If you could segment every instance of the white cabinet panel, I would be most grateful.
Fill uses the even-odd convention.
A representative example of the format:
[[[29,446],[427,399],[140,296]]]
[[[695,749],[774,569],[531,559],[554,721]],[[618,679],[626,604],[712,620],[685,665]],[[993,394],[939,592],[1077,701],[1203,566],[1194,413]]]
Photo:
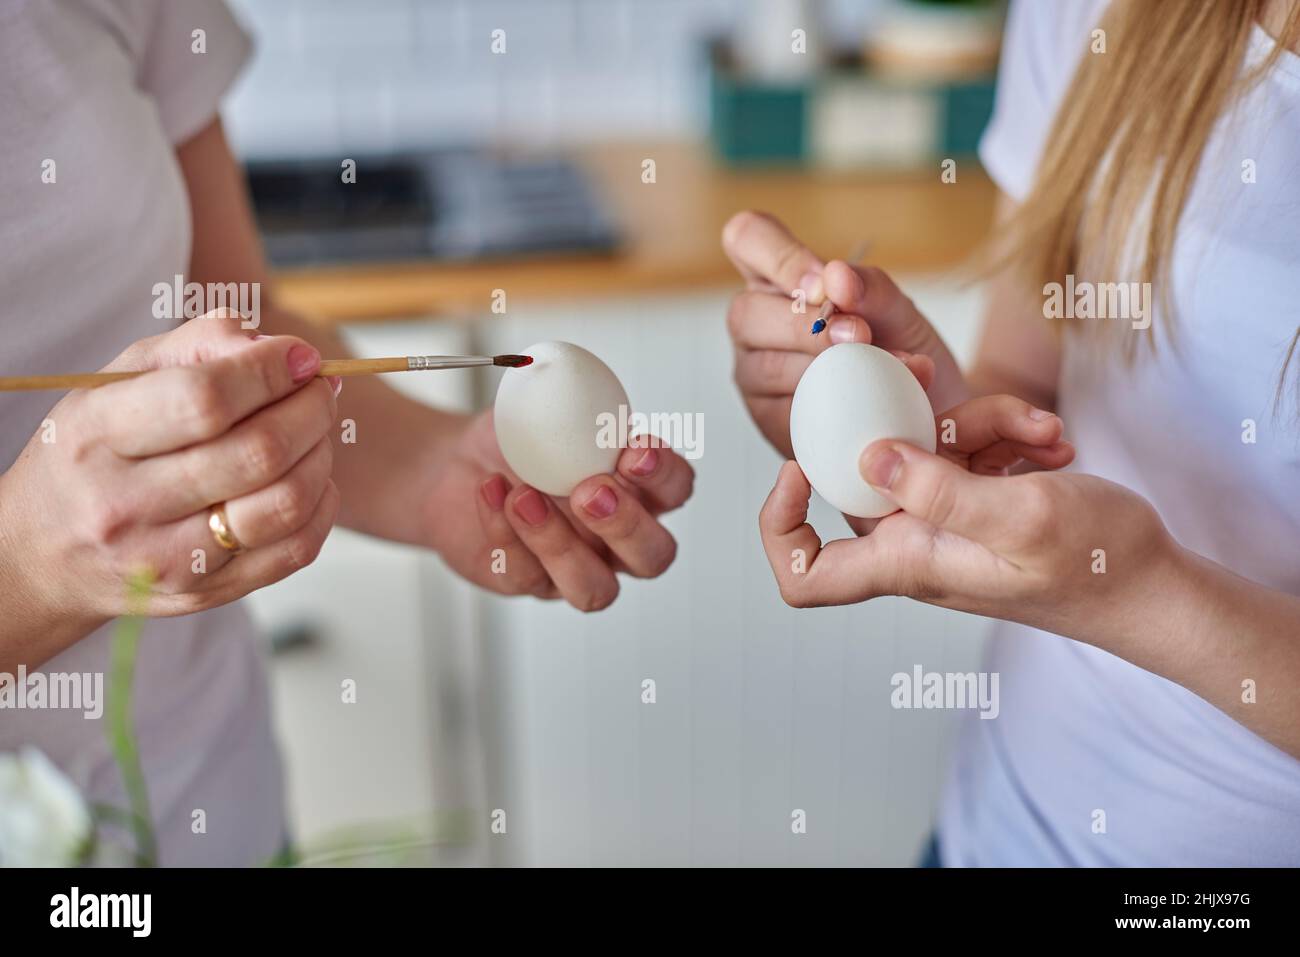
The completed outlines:
[[[760,546],[755,519],[780,463],[752,426],[731,384],[730,351],[723,326],[726,294],[518,310],[474,326],[483,351],[518,351],[543,338],[569,339],[601,355],[623,380],[638,411],[703,413],[704,440],[693,501],[666,521],[681,543],[677,564],[656,582],[625,581],[620,599],[608,611],[589,617],[553,603],[484,597],[485,698],[496,717],[488,741],[488,803],[511,810],[509,834],[491,838],[494,860],[515,864],[908,864],[928,831],[951,729],[951,713],[892,710],[890,677],[919,663],[927,670],[975,670],[986,623],[900,599],[846,608],[796,611],[782,604]],[[964,358],[974,343],[978,294],[922,283],[907,287]],[[824,534],[841,534],[842,521],[817,501],[811,519]],[[641,704],[641,681],[656,681],[657,703]],[[807,834],[791,834],[791,812],[806,811]]]

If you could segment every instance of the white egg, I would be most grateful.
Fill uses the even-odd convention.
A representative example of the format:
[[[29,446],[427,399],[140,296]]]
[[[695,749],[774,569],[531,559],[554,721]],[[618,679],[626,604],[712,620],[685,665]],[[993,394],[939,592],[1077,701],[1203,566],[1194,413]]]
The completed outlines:
[[[534,359],[532,365],[504,371],[495,400],[494,423],[498,445],[509,467],[525,482],[549,495],[566,496],[586,477],[613,471],[620,453],[617,443],[608,441],[609,428],[601,431],[602,415],[609,414],[619,421],[619,406],[628,406],[626,391],[617,377],[595,354],[567,342],[541,342],[521,351]]]
[[[815,358],[802,375],[795,392],[790,413],[791,440],[796,460],[815,490],[826,501],[844,514],[869,518],[881,517],[895,511],[897,507],[874,490],[860,475],[859,456],[874,441],[887,438],[904,440],[932,452],[936,449],[935,417],[925,392],[908,368],[896,357],[876,347],[858,343],[835,344]]]

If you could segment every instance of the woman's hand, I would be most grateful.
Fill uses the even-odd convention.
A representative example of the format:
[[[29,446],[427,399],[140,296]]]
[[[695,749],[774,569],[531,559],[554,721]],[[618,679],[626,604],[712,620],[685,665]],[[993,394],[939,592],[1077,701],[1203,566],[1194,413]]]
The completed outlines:
[[[885,349],[928,356],[935,365],[929,394],[934,409],[949,408],[971,395],[950,352],[930,324],[884,272],[873,268],[858,268],[836,260],[826,265],[787,231],[781,223],[766,214],[747,211],[732,216],[723,231],[723,247],[746,281],[747,289],[732,299],[727,319],[735,354],[734,377],[752,417],[766,438],[787,458],[792,454],[789,436],[789,413],[795,387],[812,359],[830,345],[842,342],[869,342]],[[826,297],[838,308],[824,333],[810,335],[810,327]],[[804,312],[796,312],[794,294],[803,289]]]
[[[132,345],[107,370],[151,369],[150,374],[87,391],[73,391],[59,402],[0,483],[0,577],[5,591],[7,626],[0,629],[0,660],[37,665],[104,621],[127,611],[129,577],[145,569],[152,575],[149,615],[183,615],[225,603],[286,576],[314,560],[334,521],[340,498],[331,480],[332,454],[329,436],[336,409],[334,386],[317,376],[320,359],[317,349],[294,337],[255,337],[241,329],[239,319],[222,314],[193,319],[175,330]],[[238,555],[219,547],[208,525],[211,506],[224,502],[229,527],[246,549]]]
[[[695,476],[689,463],[669,448],[651,448],[642,436],[620,455],[615,475],[597,475],[583,481],[566,500],[550,497],[521,482],[509,469],[499,451],[489,410],[469,418],[433,467],[433,485],[425,492],[422,521],[425,542],[439,551],[454,570],[472,582],[504,594],[528,594],[547,599],[560,597],[581,611],[597,611],[611,604],[620,591],[616,571],[650,579],[664,573],[676,556],[676,541],[657,519],[662,513],[678,508],[690,497]]]
[[[1061,468],[1074,458],[1072,446],[1060,440],[1062,422],[1006,395],[974,399],[938,417],[950,421],[956,440],[933,455],[902,441],[875,442],[861,456],[863,478],[903,509],[880,520],[870,533],[860,538],[822,543],[806,519],[811,488],[795,462],[786,463],[760,515],[760,529],[767,554],[786,602],[798,607],[843,604],[885,595],[904,595],[941,606],[1024,623],[1077,637],[1097,626],[1109,609],[1124,610],[1119,592],[1140,593],[1152,574],[1163,571],[1178,548],[1147,501],[1118,485],[1087,475],[1040,472],[1015,476],[998,475],[1023,457],[1049,469]]]

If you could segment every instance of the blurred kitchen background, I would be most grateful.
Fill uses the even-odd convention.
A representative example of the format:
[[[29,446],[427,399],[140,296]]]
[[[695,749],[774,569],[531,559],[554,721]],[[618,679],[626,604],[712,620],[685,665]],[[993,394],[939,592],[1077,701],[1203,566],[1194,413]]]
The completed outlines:
[[[405,834],[407,849],[357,861],[461,865],[912,864],[928,832],[949,746],[953,714],[890,708],[894,672],[977,670],[986,622],[901,600],[797,612],[782,604],[759,543],[755,519],[780,460],[755,432],[733,387],[724,315],[738,283],[717,242],[723,222],[742,207],[775,213],[828,259],[868,242],[867,260],[890,270],[965,361],[978,333],[981,293],[959,271],[988,229],[995,194],[973,154],[990,109],[1002,5],[971,0],[230,0],[258,49],[224,111],[230,138],[246,163],[281,295],[320,322],[340,326],[361,355],[511,352],[545,339],[568,339],[597,353],[619,374],[638,410],[704,414],[704,439],[694,499],[666,522],[681,543],[677,564],[656,582],[627,581],[613,608],[588,617],[555,603],[499,598],[469,588],[434,556],[336,530],[315,566],[252,599],[272,649],[278,726],[288,766],[292,823],[302,845],[383,843]],[[392,377],[390,381],[422,400],[469,410],[490,404],[499,372]],[[847,530],[818,500],[811,518],[826,538]],[[344,678],[357,681],[357,703],[340,702]],[[791,833],[794,810],[806,812],[807,833]],[[654,681],[655,703],[643,703],[644,680]],[[505,834],[490,826],[504,810]]]

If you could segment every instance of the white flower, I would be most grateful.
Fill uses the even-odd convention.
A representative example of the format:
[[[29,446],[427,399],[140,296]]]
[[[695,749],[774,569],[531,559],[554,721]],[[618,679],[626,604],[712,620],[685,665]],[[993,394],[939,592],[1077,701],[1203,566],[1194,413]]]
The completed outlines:
[[[0,753],[0,867],[54,867],[74,865],[91,834],[92,821],[82,797],[72,782],[38,749],[27,747],[16,753]]]

